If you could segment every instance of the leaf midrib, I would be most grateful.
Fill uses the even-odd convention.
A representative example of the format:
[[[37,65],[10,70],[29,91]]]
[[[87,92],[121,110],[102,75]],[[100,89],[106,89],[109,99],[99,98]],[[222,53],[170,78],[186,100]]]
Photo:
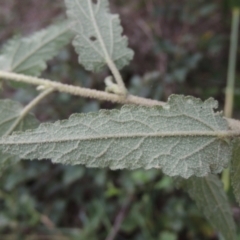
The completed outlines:
[[[88,2],[88,3],[90,14],[91,19],[96,33],[101,46],[104,53],[105,59],[105,61],[108,63],[110,60],[111,62],[111,58],[108,52],[105,44],[101,34],[99,30],[99,28],[97,24],[96,20],[94,16],[94,12],[93,12],[91,0],[87,0]]]
[[[45,143],[60,143],[65,142],[84,141],[105,140],[111,139],[140,138],[157,138],[178,137],[203,137],[218,138],[224,140],[224,139],[232,137],[235,133],[231,131],[206,132],[196,131],[188,132],[190,131],[181,131],[177,132],[170,132],[154,133],[150,133],[128,134],[107,135],[99,136],[81,137],[75,138],[69,138],[46,140],[31,141],[31,136],[23,136],[25,137],[29,137],[29,142],[27,141],[15,141],[14,137],[16,137],[14,135],[10,137],[14,140],[12,141],[8,141],[2,137],[2,141],[0,141],[0,145],[29,145]],[[41,134],[41,132],[37,132],[33,134]]]

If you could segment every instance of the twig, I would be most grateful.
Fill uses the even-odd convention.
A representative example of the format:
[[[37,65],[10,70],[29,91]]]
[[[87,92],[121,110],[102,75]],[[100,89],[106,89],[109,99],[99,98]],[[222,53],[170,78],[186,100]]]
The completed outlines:
[[[240,131],[240,121],[238,120],[228,118],[224,118],[228,121],[229,126],[231,129],[232,130],[238,132],[236,131]]]
[[[47,216],[43,214],[41,214],[40,217],[41,222],[50,230],[54,230],[55,229],[55,225],[48,216]]]
[[[227,117],[232,117],[233,105],[235,78],[236,66],[237,58],[238,40],[239,24],[240,14],[240,10],[237,8],[232,10],[232,21],[231,40],[229,56],[228,76],[227,77],[226,97],[225,105],[224,110],[224,115]]]
[[[133,199],[133,195],[130,195],[127,199],[125,203],[122,206],[119,212],[116,217],[113,227],[106,239],[107,240],[114,240],[118,233],[121,227],[123,221],[127,213],[128,208],[131,203]]]
[[[12,73],[8,72],[0,71],[0,79],[6,79],[18,82],[22,82],[38,86],[42,86],[46,89],[53,89],[57,91],[62,92],[68,93],[74,95],[95,99],[123,104],[133,104],[145,106],[157,106],[155,105],[164,106],[165,102],[149,99],[139,97],[132,95],[128,95],[126,98],[120,95],[108,93],[103,91],[99,91],[76,86],[64,84],[44,79],[40,78],[32,77],[20,74]],[[226,118],[232,131],[239,131],[240,125],[240,121],[234,120],[235,119]]]
[[[74,86],[60,83],[44,79],[28,76],[21,74],[12,73],[3,71],[0,71],[0,79],[7,79],[13,81],[26,83],[38,86],[43,86],[47,89],[50,88],[58,91],[89,98],[101,100],[105,101],[109,101],[117,103],[126,104],[132,104],[148,106],[161,105],[165,103],[154,100],[139,97],[131,95],[129,95],[125,97],[121,95],[113,94],[102,91],[100,91]]]
[[[227,84],[225,98],[224,114],[225,116],[230,118],[232,117],[234,102],[234,90],[235,84],[236,66],[237,58],[238,40],[239,24],[240,16],[240,12],[239,8],[233,8],[232,13],[232,19],[231,36],[231,40],[229,56],[229,63],[228,67]],[[224,191],[228,192],[230,188],[230,169],[228,168],[223,171],[222,176],[222,180],[224,187]]]

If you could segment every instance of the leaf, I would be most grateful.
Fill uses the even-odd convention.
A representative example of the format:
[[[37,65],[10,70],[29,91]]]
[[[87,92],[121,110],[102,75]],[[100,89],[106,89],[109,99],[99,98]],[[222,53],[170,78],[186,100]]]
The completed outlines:
[[[122,35],[122,29],[118,15],[109,13],[109,5],[108,0],[97,0],[96,4],[91,0],[64,0],[68,9],[67,14],[72,23],[74,32],[76,32],[76,37],[73,42],[77,53],[80,54],[79,61],[87,70],[94,71],[100,71],[110,59],[115,62],[116,66],[120,69],[129,63],[129,62],[133,57],[133,51],[127,47],[127,38]]]
[[[15,121],[20,115],[23,108],[22,107],[18,102],[16,102],[6,99],[8,100],[0,100],[0,136],[2,136],[5,134]],[[35,117],[29,114],[30,115],[27,115],[17,128],[16,130],[23,130],[31,128],[35,128],[38,123],[38,122],[35,118]]]
[[[186,180],[178,178],[177,184],[183,188],[188,192],[190,196],[196,203],[199,209],[205,216],[215,229],[219,231],[226,240],[236,240],[236,227],[233,218],[231,209],[229,205],[227,196],[224,191],[222,183],[216,175],[211,174],[205,177],[192,177]]]
[[[213,108],[217,108],[217,102],[212,99],[203,102],[192,97],[187,97],[174,95],[170,97],[168,104],[163,107],[156,106],[151,108],[147,107],[125,106],[121,110],[101,111],[99,113],[83,114],[78,114],[71,116],[69,120],[59,121],[54,124],[42,124],[38,129],[0,139],[0,149],[11,154],[18,155],[25,159],[50,159],[54,162],[66,164],[84,164],[88,167],[109,167],[112,169],[161,168],[165,174],[172,176],[180,176],[187,178],[193,175],[204,176],[211,172],[217,173],[222,171],[224,167],[226,167],[231,156],[231,142],[219,137],[228,129],[227,121],[222,118],[221,113],[214,113]]]
[[[66,22],[60,24],[52,26],[33,34],[32,36],[24,38],[15,38],[9,41],[5,46],[0,57],[0,69],[6,71],[14,72],[29,75],[38,76],[46,67],[46,61],[50,60],[56,55],[57,55],[60,49],[69,42],[72,35],[69,30],[68,25]]]
[[[0,100],[0,136],[2,136],[7,133],[7,132],[18,118],[19,117],[21,113],[22,107],[19,103],[9,100]],[[7,167],[20,160],[18,156],[12,156],[8,154],[4,154],[1,150],[0,153],[0,173]],[[30,114],[24,118],[16,128],[16,130],[23,130],[35,128],[38,124],[38,121]]]
[[[236,199],[240,205],[240,141],[238,138],[236,141],[235,139],[233,150],[232,162],[231,169],[231,181],[233,188]]]

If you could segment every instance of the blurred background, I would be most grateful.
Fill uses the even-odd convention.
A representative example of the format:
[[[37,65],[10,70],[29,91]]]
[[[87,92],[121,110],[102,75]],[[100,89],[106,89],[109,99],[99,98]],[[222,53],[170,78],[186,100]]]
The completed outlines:
[[[106,169],[89,169],[79,166],[54,165],[49,161],[24,161],[10,168],[0,178],[0,239],[7,240],[19,239],[30,240],[174,240],[219,240],[218,236],[185,192],[175,189],[171,178],[164,176],[159,170],[143,171],[110,171]],[[129,38],[129,45],[135,52],[134,60],[122,72],[129,91],[133,94],[165,101],[173,93],[191,95],[205,99],[213,97],[219,101],[221,110],[224,105],[228,58],[231,21],[231,10],[226,0],[134,0],[130,1],[118,0],[110,0],[112,11],[120,14],[125,33]],[[15,35],[26,35],[65,18],[64,0],[53,1],[45,0],[0,0],[0,44]],[[85,71],[78,63],[73,47],[69,45],[58,54],[48,65],[48,69],[43,73],[44,77],[70,84],[80,85],[90,88],[104,90],[103,80],[109,73],[107,69],[99,74],[93,74]],[[54,93],[41,103],[34,111],[38,119],[42,122],[68,118],[72,113],[96,111],[101,108],[109,109],[121,107],[111,103],[94,101],[64,94]],[[36,95],[36,90],[30,86],[20,87],[4,85],[0,97],[14,99],[25,105]],[[240,119],[240,64],[238,68],[234,98],[235,102],[234,117]],[[230,190],[229,199],[237,225],[240,226],[240,210]]]

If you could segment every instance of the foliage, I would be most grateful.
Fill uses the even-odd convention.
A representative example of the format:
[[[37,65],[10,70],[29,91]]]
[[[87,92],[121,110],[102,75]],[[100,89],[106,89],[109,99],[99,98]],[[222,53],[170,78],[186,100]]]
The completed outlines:
[[[52,26],[35,34],[30,37],[20,39],[16,38],[9,41],[4,47],[0,56],[0,69],[5,71],[9,71],[31,75],[35,76],[39,76],[42,71],[46,69],[46,62],[54,57],[58,53],[61,48],[69,42],[72,35],[69,30],[67,22],[61,24]]]
[[[226,140],[219,139],[228,129],[227,123],[218,113],[214,113],[212,108],[216,108],[216,101],[210,99],[203,103],[195,98],[179,96],[170,96],[169,102],[163,107],[138,107],[132,106],[124,107],[119,111],[102,111],[97,114],[73,115],[67,120],[53,124],[43,124],[35,131],[31,132],[29,131],[24,134],[13,134],[12,136],[3,138],[0,142],[0,148],[5,152],[19,156],[24,159],[52,159],[52,162],[68,164],[84,164],[88,167],[109,167],[112,169],[161,168],[164,173],[170,176],[181,176],[188,179],[191,175],[202,176],[206,176],[209,172],[217,173],[221,172],[228,163],[231,153],[231,144]]]
[[[143,112],[147,112],[146,119],[149,117],[148,112],[153,111],[151,118],[153,121],[154,112],[157,111],[161,112],[159,122],[161,119],[161,117],[164,117],[164,113],[172,118],[176,118],[176,121],[170,121],[167,119],[163,126],[160,121],[158,124],[156,129],[161,129],[165,130],[167,125],[167,128],[173,132],[182,128],[183,133],[179,134],[186,137],[186,130],[187,131],[194,131],[189,127],[193,125],[197,128],[193,130],[202,132],[204,128],[204,132],[209,138],[209,119],[212,118],[214,122],[214,128],[210,128],[213,133],[210,134],[213,142],[217,142],[222,146],[228,146],[231,151],[232,139],[238,133],[234,133],[228,129],[227,123],[218,113],[214,113],[212,109],[215,105],[214,101],[210,100],[204,103],[200,101],[193,98],[186,98],[178,96],[171,98],[176,100],[185,102],[187,103],[177,107],[177,101],[172,105],[170,103],[162,108],[158,107],[149,108],[143,107],[126,107],[120,111],[105,112],[106,118],[105,120],[103,117],[104,123],[107,127],[104,128],[104,126],[100,121],[97,126],[103,127],[101,131],[102,135],[100,137],[101,141],[98,142],[103,143],[102,138],[107,138],[105,134],[109,131],[119,135],[119,132],[127,132],[136,131],[141,132],[142,130],[146,131],[146,127],[149,126],[149,122],[145,123],[144,129],[140,123],[139,125],[135,124],[137,118],[140,118],[139,114],[143,115],[142,111]],[[7,137],[2,138],[2,145],[5,146],[3,150],[14,151],[13,146],[17,146],[15,148],[23,152],[23,156],[26,156],[30,150],[32,153],[32,148],[27,147],[25,153],[22,147],[18,148],[18,147],[15,143],[15,141],[10,143],[14,145],[7,146],[9,139],[14,139],[18,137],[23,137],[24,141],[29,141],[29,143],[33,140],[33,136],[37,139],[39,138],[38,131],[48,126],[50,131],[47,129],[45,129],[46,133],[42,135],[45,142],[50,139],[56,134],[56,140],[59,133],[59,139],[63,136],[68,136],[72,137],[75,133],[79,139],[81,136],[77,130],[84,133],[89,135],[93,134],[91,127],[78,128],[76,129],[72,128],[71,132],[65,132],[66,129],[64,124],[68,125],[69,122],[72,127],[72,122],[70,121],[76,120],[75,128],[79,124],[79,120],[84,122],[85,125],[89,123],[89,118],[94,117],[93,122],[95,118],[97,119],[104,114],[102,113],[98,114],[83,115],[72,117],[68,120],[61,123],[56,123],[53,125],[43,125],[37,130],[32,132],[30,131],[23,133],[14,134],[13,136]],[[89,231],[87,225],[84,229],[86,231],[81,233],[83,238],[94,239],[99,239],[99,236],[94,236],[97,231],[101,221],[104,219],[103,224],[106,229],[109,229],[109,224],[107,219],[107,215],[103,212],[101,207],[104,203],[99,204],[99,202],[95,203],[91,203],[89,209],[93,209],[93,211],[97,211],[97,218],[91,221],[91,223],[87,223],[89,226]],[[218,159],[214,159],[216,153],[220,150],[225,150],[219,147],[215,150],[212,148],[207,149],[207,159],[204,158],[206,166],[203,167],[203,169],[209,168],[213,173],[218,167],[219,162],[220,164],[221,168],[215,172],[221,171],[224,166],[229,162],[230,156],[229,158],[230,152],[224,152],[226,155],[219,153],[220,159],[222,158],[225,161],[214,162]],[[181,175],[185,177],[189,177],[193,173],[197,175],[199,174],[198,168],[204,161],[199,160],[197,166],[189,161],[187,166],[190,170],[183,170],[184,168],[177,169],[177,175]],[[214,181],[209,184],[217,185],[216,192],[216,196],[223,196],[221,201],[224,203],[220,206],[226,206],[219,209],[228,212],[226,221],[232,222],[232,218],[229,212],[230,212],[225,194],[221,189],[219,183],[215,184]],[[81,168],[74,169],[73,167],[69,172],[69,175],[66,175],[67,171],[64,172],[64,183],[66,181],[67,185],[71,184],[77,179],[79,175],[81,176],[85,170]],[[234,239],[234,231],[220,227],[222,223],[218,225],[218,219],[210,217],[213,226],[217,228],[227,239]],[[185,143],[180,137],[177,145],[176,145],[179,149],[179,153],[182,154],[184,149],[190,150],[190,145],[193,149],[197,147],[192,143],[197,143],[188,138],[187,138]],[[130,225],[134,222],[139,222],[140,225],[144,225],[145,218],[138,216],[134,216],[133,221],[131,218],[127,225],[123,226],[126,232],[130,231],[136,227],[133,227],[129,231]],[[120,193],[118,187],[116,187],[111,183],[109,183],[107,195],[109,196],[115,196],[119,195],[123,196],[125,195]],[[134,124],[128,127],[127,117],[123,117],[123,123],[121,118],[124,111],[129,114],[136,112],[135,118],[133,122]],[[115,70],[111,66],[116,63],[113,59],[106,59],[102,59],[102,64],[108,63],[110,69],[112,70],[116,81],[116,72],[114,73]],[[135,176],[134,180],[148,178],[148,173],[139,171],[141,172],[136,172],[131,176]],[[113,141],[116,147],[111,148],[117,153],[117,157],[121,155],[121,149],[125,145],[121,146],[119,141],[119,139],[115,142]],[[206,136],[202,136],[200,132],[195,132],[190,136],[194,135],[193,139],[197,139],[199,136],[199,143],[204,145]],[[167,166],[168,162],[162,161],[162,166],[166,166],[165,168],[163,167],[164,172],[170,175],[176,175],[171,173],[172,172],[171,165]],[[201,203],[200,206],[205,214],[209,217],[208,213],[209,206]],[[170,236],[174,239],[174,236],[166,232],[159,235],[160,240]],[[65,145],[62,142],[59,146],[56,145],[60,154],[63,149],[67,150]],[[98,151],[101,146],[97,141],[96,145],[92,146],[91,151]],[[48,149],[49,146],[43,144],[38,146],[43,154],[45,151],[44,150]],[[57,155],[44,155],[40,154],[42,155],[37,155],[38,158],[51,158]],[[127,194],[131,196],[133,190],[137,186],[132,186],[132,188],[128,186]],[[70,154],[69,161],[73,162],[77,160],[76,154],[72,157]],[[36,218],[35,221],[39,221],[41,219],[41,215],[36,212],[35,214]],[[145,232],[143,235],[145,238],[149,239],[151,238],[149,233]],[[150,172],[150,176],[152,174],[158,177],[159,169],[154,172]],[[5,70],[5,65],[8,61],[2,61],[2,69]],[[190,105],[193,109],[191,112],[188,107],[189,101],[186,100],[191,100]],[[41,55],[37,58],[39,59],[44,62],[49,59],[46,59],[43,55],[43,59],[39,58]],[[115,124],[108,126],[109,118]],[[172,137],[171,145],[174,145],[174,141],[176,136]],[[201,113],[200,117],[203,119],[196,119],[196,115]],[[184,121],[180,121],[185,124],[179,123],[179,117],[182,117]],[[174,161],[178,160],[179,154],[175,156]],[[88,4],[93,4],[92,6],[97,7],[90,0]],[[150,182],[152,181],[151,177],[145,181]],[[135,142],[131,143],[137,147],[139,146]],[[4,59],[6,56],[3,54],[0,59]],[[31,158],[35,158],[37,156],[32,154]],[[61,163],[65,161],[62,155]],[[126,201],[132,202],[131,197]],[[156,127],[154,120],[152,123],[154,127]],[[179,147],[179,142],[182,143],[182,147]],[[141,161],[142,166],[147,164]],[[63,127],[64,131],[59,131],[62,129],[58,127]],[[184,180],[191,185],[189,180]],[[199,198],[194,199],[199,203]],[[30,135],[37,132],[38,135]],[[74,147],[71,142],[69,146]],[[115,151],[119,148],[120,149],[118,154],[117,151]],[[57,52],[54,49],[54,56]],[[128,143],[128,147],[131,146],[129,141]],[[19,79],[24,76],[19,75]],[[87,145],[87,150],[88,148],[92,145]],[[104,164],[106,167],[110,163]],[[138,174],[143,176],[138,178]],[[192,194],[190,190],[190,195],[194,198]],[[204,154],[201,147],[201,153]],[[90,217],[92,214],[90,211],[89,213]],[[125,178],[126,186],[128,185]],[[133,212],[137,213],[138,209]],[[98,1],[99,5],[102,1]],[[165,183],[159,183],[159,187],[160,185]],[[97,46],[102,49],[102,46]],[[214,176],[215,180],[218,177]],[[45,147],[47,149],[40,149]],[[85,158],[89,160],[88,156]],[[150,201],[146,199],[145,199],[144,201]],[[170,155],[169,152],[166,156]],[[189,120],[190,117],[193,120]],[[153,146],[150,143],[149,146]],[[204,175],[202,172],[200,175]],[[30,204],[31,207],[34,204]],[[31,212],[34,209],[30,209]],[[156,224],[154,221],[152,224]],[[61,45],[58,46],[60,49]],[[118,97],[123,97],[121,96],[115,96]],[[201,154],[198,155],[200,158]],[[191,169],[192,173],[189,172]],[[34,69],[35,74],[37,74]],[[112,96],[111,94],[107,96]],[[100,118],[101,122],[103,120]],[[168,145],[166,143],[166,148]],[[157,169],[159,166],[157,164]],[[169,109],[170,106],[170,111],[168,111]],[[155,131],[155,128],[152,130]],[[208,131],[205,129],[208,128]],[[107,143],[108,139],[106,139]],[[78,151],[77,155],[79,155]],[[85,67],[88,68],[88,66]],[[25,137],[28,136],[28,138]],[[166,141],[166,139],[163,140]],[[119,146],[120,144],[121,148]]]
[[[76,1],[66,0],[65,2],[68,10],[67,13],[72,22],[74,31],[77,34],[73,43],[78,54],[80,55],[79,62],[84,65],[87,70],[98,71],[109,62],[109,58],[113,60],[119,69],[120,69],[129,63],[133,56],[133,51],[127,48],[127,38],[122,36],[122,29],[118,15],[109,14],[108,4],[109,6],[108,0],[100,0],[95,4],[91,1]]]
[[[38,121],[31,115],[26,116],[25,118],[19,121],[18,120],[21,114],[22,109],[23,109],[21,105],[17,102],[16,102],[9,100],[0,100],[0,111],[1,115],[0,130],[0,136],[3,136],[7,134],[8,130],[12,128],[13,125],[15,125],[15,130],[23,131],[27,129],[31,129],[36,127],[38,125]],[[0,171],[2,171],[7,167],[12,164],[15,163],[20,160],[19,156],[14,157],[8,154],[4,154],[3,152],[0,152],[0,160],[1,158],[0,167]],[[17,123],[16,125],[16,121],[18,121]]]
[[[187,180],[182,180],[180,179],[178,184],[189,192],[189,194],[193,200],[195,200],[198,207],[204,214],[213,226],[217,229],[221,229],[221,233],[222,233],[225,239],[236,239],[236,232],[235,225],[230,207],[226,198],[226,195],[223,189],[222,184],[218,177],[210,174],[210,175],[201,178],[193,177]]]
[[[239,144],[239,140],[237,140],[236,142],[235,140],[233,151],[232,160],[231,173],[232,183],[235,195],[238,202],[239,204],[240,200],[239,189],[240,189],[239,178],[239,169],[240,171],[239,163],[240,153]]]

